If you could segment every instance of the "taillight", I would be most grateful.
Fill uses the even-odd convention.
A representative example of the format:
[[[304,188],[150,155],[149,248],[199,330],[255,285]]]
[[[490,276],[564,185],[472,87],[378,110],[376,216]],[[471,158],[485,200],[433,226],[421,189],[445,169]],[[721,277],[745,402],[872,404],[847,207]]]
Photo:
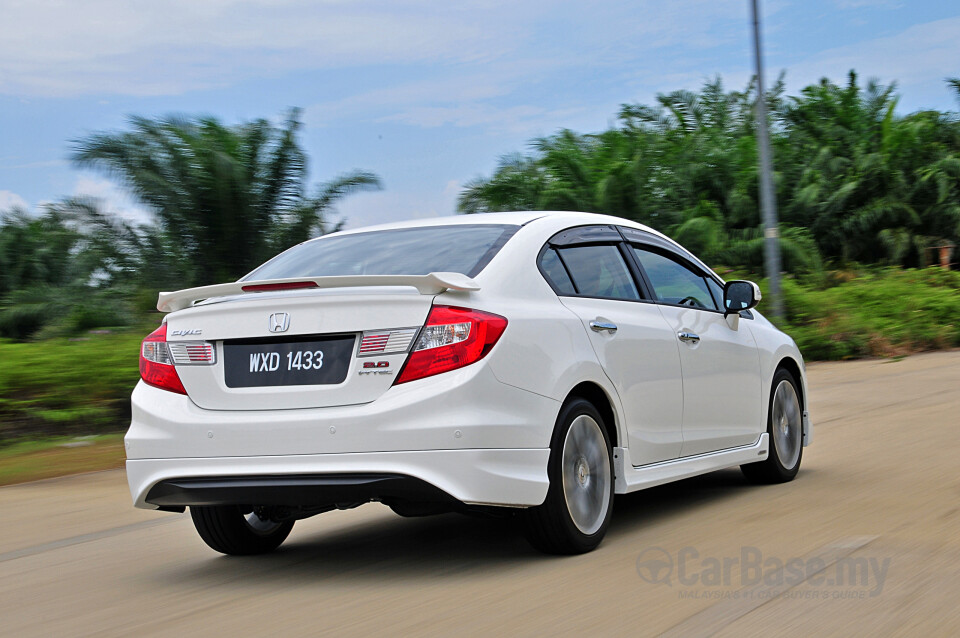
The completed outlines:
[[[482,359],[495,345],[507,327],[507,320],[502,316],[470,309],[448,306],[434,306],[396,383],[400,384],[460,368]]]
[[[156,330],[146,337],[142,343],[139,364],[141,377],[146,383],[162,389],[186,395],[187,394],[173,364],[174,360],[166,342],[166,333],[167,327],[165,323]]]

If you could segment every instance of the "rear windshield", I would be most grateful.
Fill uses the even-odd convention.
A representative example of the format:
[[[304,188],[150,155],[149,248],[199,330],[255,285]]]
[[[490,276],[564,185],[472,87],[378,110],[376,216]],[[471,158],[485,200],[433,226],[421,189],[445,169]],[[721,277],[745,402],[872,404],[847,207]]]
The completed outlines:
[[[480,272],[513,234],[518,230],[518,225],[452,225],[375,231],[321,238],[294,247],[267,262],[244,278],[245,281],[286,278],[361,275],[424,275],[433,272],[456,272],[472,277]]]

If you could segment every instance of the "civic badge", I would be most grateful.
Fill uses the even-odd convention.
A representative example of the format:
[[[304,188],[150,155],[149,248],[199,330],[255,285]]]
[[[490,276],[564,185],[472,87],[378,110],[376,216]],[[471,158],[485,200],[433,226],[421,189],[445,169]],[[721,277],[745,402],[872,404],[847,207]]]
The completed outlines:
[[[287,331],[290,324],[290,317],[288,313],[284,312],[271,314],[268,321],[269,325],[269,331],[273,333],[278,333]]]

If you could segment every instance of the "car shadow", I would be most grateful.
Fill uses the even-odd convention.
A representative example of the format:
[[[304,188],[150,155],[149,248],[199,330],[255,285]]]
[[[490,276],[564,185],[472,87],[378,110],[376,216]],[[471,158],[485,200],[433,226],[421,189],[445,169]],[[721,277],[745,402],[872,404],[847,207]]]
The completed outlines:
[[[622,495],[616,497],[614,514],[607,538],[612,539],[624,534],[629,534],[644,525],[666,519],[675,515],[686,514],[702,505],[736,496],[747,490],[762,488],[748,482],[738,468],[729,468]]]
[[[254,570],[257,582],[267,584],[318,583],[330,580],[341,584],[371,582],[408,582],[411,577],[424,581],[468,573],[479,574],[504,570],[559,559],[541,554],[526,543],[517,518],[489,518],[447,514],[420,518],[386,518],[332,531],[295,535],[276,551],[268,555],[247,557],[210,556],[209,560],[174,562],[149,577],[174,584],[188,581],[218,585],[248,576]],[[645,525],[691,511],[699,506],[742,494],[744,490],[761,489],[748,483],[737,469],[716,472],[616,497],[614,517],[605,542],[612,545]]]

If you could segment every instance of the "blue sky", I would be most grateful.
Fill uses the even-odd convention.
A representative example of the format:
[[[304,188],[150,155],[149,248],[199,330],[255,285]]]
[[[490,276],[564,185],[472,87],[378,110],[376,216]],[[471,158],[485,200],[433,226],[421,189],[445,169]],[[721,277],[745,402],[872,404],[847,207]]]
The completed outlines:
[[[748,0],[633,1],[411,0],[85,0],[0,0],[0,211],[19,205],[36,210],[42,203],[70,195],[97,195],[114,212],[139,220],[148,214],[101,174],[75,170],[66,159],[72,140],[94,131],[123,129],[128,115],[211,114],[231,124],[258,117],[280,118],[291,105],[304,108],[303,142],[311,159],[311,178],[318,182],[350,169],[372,170],[383,179],[384,191],[349,197],[337,209],[351,227],[390,220],[453,214],[461,184],[491,173],[500,155],[525,149],[528,141],[564,127],[587,133],[608,127],[622,102],[650,102],[658,92],[697,87],[719,73],[729,88],[743,88],[752,73]],[[790,94],[823,76],[842,82],[848,69],[901,86],[900,112],[929,108],[957,110],[959,105],[942,80],[960,74],[960,4],[943,0],[762,0],[768,83],[785,70]]]

